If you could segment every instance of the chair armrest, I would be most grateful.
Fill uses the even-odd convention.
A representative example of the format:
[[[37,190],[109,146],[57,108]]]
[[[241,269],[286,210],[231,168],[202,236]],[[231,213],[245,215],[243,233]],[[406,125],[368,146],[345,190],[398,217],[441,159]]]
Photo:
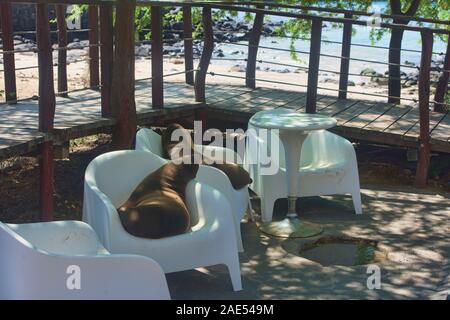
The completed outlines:
[[[214,237],[214,231],[220,227],[229,230],[231,239],[235,239],[234,234],[234,220],[231,206],[226,196],[219,191],[204,183],[193,180],[188,185],[186,192],[186,199],[187,205],[191,213],[196,212],[198,219],[198,223],[192,227],[192,231],[198,233],[204,233]]]
[[[21,280],[15,290],[21,298],[42,299],[171,299],[164,273],[160,266],[152,259],[142,256],[122,254],[115,255],[79,256],[72,257],[53,255],[41,255]],[[37,272],[42,272],[42,276],[37,276]]]
[[[234,189],[227,175],[222,171],[214,167],[205,165],[200,165],[197,173],[196,180],[202,183],[205,183],[213,188],[218,190],[223,193],[230,202],[233,200]]]
[[[215,160],[222,161],[222,163],[226,161],[227,162],[231,162],[240,165],[244,164],[243,163],[243,159],[233,150],[228,148],[216,146],[206,145],[195,145],[194,147],[197,151],[202,153],[202,154],[206,153],[206,155],[208,155],[212,154],[211,158]]]
[[[74,255],[81,254],[85,255],[102,253],[106,254],[108,253],[99,240],[94,230],[86,223],[79,221],[53,221],[53,222],[18,224],[12,224],[8,225],[11,229],[28,241],[32,245],[36,248],[47,252]]]
[[[111,247],[111,235],[118,227],[123,229],[116,209],[109,198],[96,187],[92,186],[85,182],[84,188],[83,211],[83,220],[87,223],[94,229],[103,245],[109,250]]]

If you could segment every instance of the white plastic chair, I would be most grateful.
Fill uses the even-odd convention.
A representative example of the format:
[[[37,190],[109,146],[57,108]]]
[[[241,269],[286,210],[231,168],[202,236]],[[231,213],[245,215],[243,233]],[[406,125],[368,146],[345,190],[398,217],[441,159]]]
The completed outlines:
[[[230,206],[224,195],[207,185],[194,180],[189,183],[186,190],[186,202],[190,214],[192,227],[190,232],[161,239],[148,239],[136,237],[126,232],[122,225],[116,208],[126,201],[132,192],[145,176],[162,166],[166,161],[158,156],[146,151],[127,150],[111,152],[101,155],[91,161],[86,170],[85,175],[83,214],[83,220],[90,224],[97,233],[104,246],[112,253],[131,253],[151,257],[160,264],[165,273],[169,273],[220,264],[224,264],[228,267],[234,291],[242,290],[239,261],[233,221]]]
[[[84,222],[78,221],[61,221],[56,222],[21,224],[4,224],[0,222],[0,299],[171,299],[164,274],[160,266],[152,259],[141,256],[125,254],[110,254],[101,244],[92,228]],[[79,288],[77,282],[72,282],[71,275],[79,277]]]
[[[228,177],[220,170],[211,166],[201,165],[197,174],[197,180],[207,184],[220,191],[226,196],[230,203],[233,214],[239,253],[244,251],[242,240],[240,223],[249,205],[250,200],[247,186],[238,190],[234,189]],[[136,150],[148,151],[162,157],[162,147],[161,136],[153,130],[146,128],[141,128],[136,135]],[[218,159],[238,159],[236,154],[233,150],[226,148],[214,146],[210,146],[194,145],[199,153],[207,152]]]
[[[298,197],[304,197],[339,194],[351,194],[356,214],[362,214],[359,177],[356,155],[353,145],[347,140],[326,130],[311,131],[302,147],[298,180]],[[256,152],[247,151],[245,163],[246,168],[254,182],[250,188],[261,196],[261,205],[262,221],[267,222],[272,221],[274,204],[277,199],[287,197],[287,189],[284,146],[279,142],[279,169],[274,175],[262,175],[260,162],[255,159],[255,154],[260,154],[261,149]],[[258,134],[258,129],[249,124],[249,134],[256,133],[256,138],[259,142],[258,148],[263,148],[263,152],[270,149],[265,136]]]

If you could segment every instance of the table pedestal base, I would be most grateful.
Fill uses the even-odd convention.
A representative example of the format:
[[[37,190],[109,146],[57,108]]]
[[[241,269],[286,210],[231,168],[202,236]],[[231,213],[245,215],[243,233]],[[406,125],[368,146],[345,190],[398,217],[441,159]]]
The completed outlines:
[[[259,226],[260,230],[266,234],[284,238],[303,238],[312,237],[319,234],[323,233],[323,227],[320,225],[295,218],[286,218],[281,221],[262,223]]]

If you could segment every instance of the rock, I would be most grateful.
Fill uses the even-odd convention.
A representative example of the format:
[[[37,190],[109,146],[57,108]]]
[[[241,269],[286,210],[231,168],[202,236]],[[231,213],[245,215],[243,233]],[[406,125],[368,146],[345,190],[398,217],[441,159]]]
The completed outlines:
[[[371,82],[374,82],[378,84],[379,85],[387,85],[389,82],[389,78],[381,74],[377,73],[371,77]]]
[[[31,43],[22,43],[14,46],[15,50],[37,50],[37,46],[35,44]],[[56,46],[57,48],[57,45]]]
[[[283,69],[280,69],[276,71],[279,73],[290,73],[290,70],[287,68]]]
[[[413,80],[408,80],[404,82],[403,82],[402,86],[403,88],[407,88],[417,85],[417,81]]]
[[[136,46],[135,49],[135,55],[138,56],[143,57],[151,55],[151,45],[149,44],[143,44],[139,46]]]
[[[184,64],[184,60],[179,58],[170,58],[169,61],[169,63],[172,63],[176,65],[183,64]]]
[[[73,49],[83,49],[89,45],[89,41],[88,40],[78,41],[80,40],[76,41],[75,41],[68,44],[67,47]]]
[[[326,78],[324,79],[323,79],[319,82],[323,83],[338,84],[339,84],[339,81],[335,79],[330,78]]]
[[[350,80],[348,82],[348,86],[356,86],[356,83],[354,81]]]
[[[176,21],[171,24],[171,28],[172,30],[176,30],[178,31],[183,30],[183,22],[181,21]]]
[[[217,57],[221,58],[225,56],[223,53],[224,52],[219,52],[217,55]]]
[[[374,69],[370,68],[367,68],[363,69],[360,73],[360,75],[365,76],[373,76],[377,75],[377,73]]]
[[[229,72],[245,72],[246,70],[247,69],[243,66],[239,65],[236,65],[232,66],[229,70]]]
[[[405,65],[414,66],[415,66],[417,65],[413,62],[406,60],[404,62]]]

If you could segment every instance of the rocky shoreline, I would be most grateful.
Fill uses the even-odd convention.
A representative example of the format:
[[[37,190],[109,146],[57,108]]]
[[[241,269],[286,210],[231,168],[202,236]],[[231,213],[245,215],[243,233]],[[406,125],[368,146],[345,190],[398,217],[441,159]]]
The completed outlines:
[[[228,16],[215,21],[213,25],[215,45],[212,58],[229,62],[229,72],[245,72],[245,63],[236,63],[232,58],[239,57],[245,57],[246,48],[244,47],[225,53],[224,46],[242,41],[248,41],[253,22],[238,21]],[[172,21],[165,26],[164,35],[164,55],[168,56],[176,64],[183,64],[184,51],[182,35],[183,24],[179,21]],[[349,79],[349,86],[359,85],[364,86],[387,86],[388,82],[387,71],[383,74],[371,68],[366,67],[359,71],[362,80],[356,84],[354,80]],[[68,64],[86,60],[88,56],[89,44],[88,40],[81,40],[76,38],[68,44],[67,59]],[[409,65],[415,68],[409,73],[402,72],[402,87],[416,91],[419,74],[419,65],[404,60],[404,65]],[[24,51],[19,54],[34,55],[38,51],[34,40],[15,34],[14,39],[15,50]],[[147,39],[136,42],[135,54],[138,59],[151,59],[151,43]],[[306,72],[304,67],[298,67],[266,66],[257,66],[257,70],[281,73],[302,73]],[[432,62],[431,77],[432,86],[436,86],[443,68],[444,56],[440,55]],[[276,36],[275,30],[282,22],[266,22],[263,29],[262,39]],[[338,75],[322,72],[319,75],[321,83],[335,84],[339,83]],[[193,41],[193,47],[194,57],[198,58],[202,51],[201,35]],[[57,65],[57,50],[54,54],[54,64]],[[277,41],[272,39],[273,46],[277,46]],[[57,49],[57,43],[52,46]],[[4,57],[0,57],[1,64]],[[2,44],[0,39],[0,48]]]

